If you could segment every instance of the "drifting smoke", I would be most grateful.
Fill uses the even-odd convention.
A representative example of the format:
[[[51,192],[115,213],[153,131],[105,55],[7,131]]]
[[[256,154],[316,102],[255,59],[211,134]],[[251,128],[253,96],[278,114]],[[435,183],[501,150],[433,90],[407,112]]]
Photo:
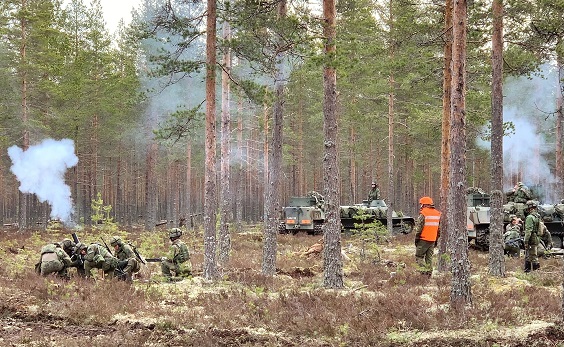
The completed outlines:
[[[40,202],[48,202],[51,207],[51,218],[56,218],[66,222],[71,222],[72,204],[70,187],[64,183],[64,176],[67,169],[73,167],[78,163],[78,159],[74,152],[74,142],[69,139],[65,139],[58,141],[51,139],[47,139],[36,145],[31,146],[25,151],[16,146],[8,147],[8,155],[12,161],[12,165],[10,169],[16,176],[20,183],[19,190],[24,193],[32,193],[36,195]]]
[[[555,147],[554,140],[555,117],[551,115],[556,109],[556,94],[558,90],[558,74],[553,66],[546,64],[541,67],[541,76],[536,75],[528,77],[509,77],[504,82],[504,106],[503,119],[504,123],[512,122],[515,128],[514,133],[504,135],[503,142],[504,189],[509,190],[519,181],[523,182],[539,194],[542,203],[554,203],[561,200],[555,194],[554,184],[559,183],[553,172]],[[490,143],[481,141],[479,145],[490,150]]]

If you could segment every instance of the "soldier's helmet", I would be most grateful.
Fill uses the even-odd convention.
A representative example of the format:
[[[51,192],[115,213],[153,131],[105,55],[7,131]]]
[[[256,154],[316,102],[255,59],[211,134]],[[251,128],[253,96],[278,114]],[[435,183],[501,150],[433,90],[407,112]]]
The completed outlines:
[[[87,249],[87,246],[84,244],[80,242],[76,244],[76,251],[79,252],[84,249],[84,250]]]
[[[71,249],[75,247],[76,247],[76,245],[74,241],[70,239],[65,238],[58,244],[64,249]]]
[[[537,208],[538,206],[538,202],[535,200],[530,200],[526,202],[527,207],[530,208]]]
[[[377,184],[374,180],[371,184],[373,186],[377,186]]]
[[[420,197],[419,203],[422,205],[432,205],[434,204],[432,198],[428,197],[429,196],[425,196],[421,198]]]
[[[169,233],[169,238],[171,239],[175,239],[181,237],[183,233],[181,229],[177,228],[172,228]]]
[[[117,245],[122,246],[123,244],[123,243],[122,239],[118,236],[112,236],[112,238],[110,240],[110,244],[111,246],[115,246]]]

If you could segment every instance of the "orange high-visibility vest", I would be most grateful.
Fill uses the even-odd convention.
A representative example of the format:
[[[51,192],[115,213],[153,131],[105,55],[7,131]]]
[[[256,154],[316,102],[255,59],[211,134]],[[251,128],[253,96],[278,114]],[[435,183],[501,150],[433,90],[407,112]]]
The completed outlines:
[[[423,240],[431,242],[435,242],[438,237],[439,224],[441,212],[433,208],[425,207],[419,212],[425,217],[425,221],[420,237]]]

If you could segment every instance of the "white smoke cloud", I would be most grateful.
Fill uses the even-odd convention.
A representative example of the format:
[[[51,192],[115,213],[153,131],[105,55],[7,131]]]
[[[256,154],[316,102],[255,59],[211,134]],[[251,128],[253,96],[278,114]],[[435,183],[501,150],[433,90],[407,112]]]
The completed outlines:
[[[66,222],[71,222],[72,206],[71,191],[69,186],[64,183],[64,176],[67,169],[73,167],[78,163],[78,159],[74,152],[74,142],[69,139],[63,139],[59,141],[51,139],[47,139],[36,145],[30,146],[25,152],[17,146],[8,147],[8,155],[12,161],[11,172],[15,174],[20,183],[19,190],[24,193],[32,193],[36,195],[40,202],[48,202],[51,207],[51,218],[56,218]]]
[[[541,194],[543,202],[553,203],[561,199],[553,195],[555,191],[554,186],[558,181],[553,172],[554,162],[554,156],[548,155],[555,152],[554,136],[555,118],[552,114],[556,109],[556,94],[558,90],[558,73],[553,65],[547,64],[541,66],[540,73],[531,76],[509,77],[504,82],[504,103],[503,122],[513,122],[515,129],[514,134],[504,135],[503,142],[504,190],[512,188],[520,180],[530,187],[534,187],[537,193]],[[479,146],[490,149],[490,142],[479,141]]]

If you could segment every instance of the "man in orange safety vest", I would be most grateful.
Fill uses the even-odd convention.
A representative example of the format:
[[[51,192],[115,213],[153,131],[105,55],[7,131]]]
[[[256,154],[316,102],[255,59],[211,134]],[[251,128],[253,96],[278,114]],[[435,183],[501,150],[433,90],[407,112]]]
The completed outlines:
[[[441,212],[435,209],[433,201],[430,197],[424,196],[419,200],[420,206],[420,213],[416,222],[414,230],[415,230],[416,261],[420,272],[427,275],[431,275],[433,268],[432,260],[435,246],[440,235],[439,221],[440,223]]]

